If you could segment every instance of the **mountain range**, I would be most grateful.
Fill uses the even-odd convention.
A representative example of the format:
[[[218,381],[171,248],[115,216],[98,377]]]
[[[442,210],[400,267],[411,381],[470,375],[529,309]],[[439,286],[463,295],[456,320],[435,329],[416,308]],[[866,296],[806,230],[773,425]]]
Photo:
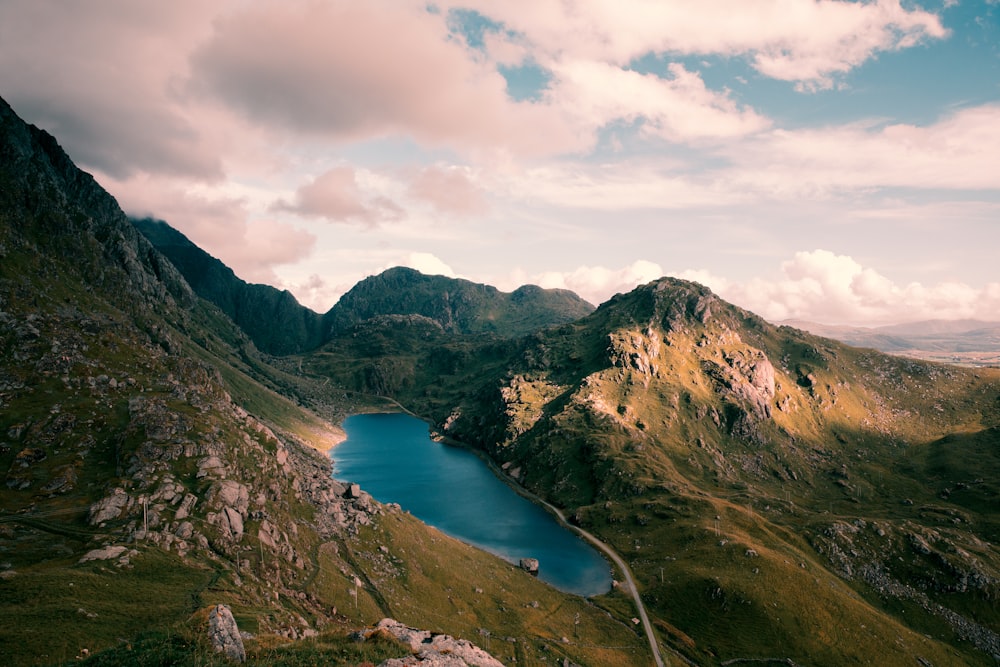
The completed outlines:
[[[131,220],[137,229],[180,271],[197,295],[219,307],[264,353],[280,355],[310,351],[358,324],[377,316],[418,315],[433,321],[445,332],[460,334],[491,334],[503,337],[516,337],[547,326],[571,321],[592,311],[594,307],[570,291],[525,286],[508,294],[489,286],[441,276],[426,276],[412,269],[397,267],[361,281],[349,291],[326,313],[321,315],[299,304],[291,293],[265,285],[249,284],[238,278],[231,270],[163,221],[147,218]]]
[[[929,320],[877,327],[834,326],[804,321],[788,321],[781,323],[860,347],[868,347],[889,353],[898,354],[929,360],[976,366],[1000,366],[1000,321],[962,320]]]
[[[556,591],[502,560],[468,547],[332,478],[326,451],[342,437],[337,424],[347,413],[404,408],[427,420],[442,440],[477,450],[513,485],[549,502],[621,557],[615,580],[631,571],[650,623],[651,638],[670,664],[996,664],[1000,649],[1000,369],[962,367],[885,354],[765,321],[693,283],[665,277],[594,307],[570,293],[527,286],[507,295],[489,286],[396,268],[362,281],[322,316],[303,307],[287,292],[249,284],[162,221],[129,219],[91,177],[78,170],[49,134],[24,123],[0,100],[0,472],[0,655],[7,664],[223,664],[208,643],[205,622],[219,603],[230,607],[246,637],[248,661],[263,664],[359,664],[412,656],[413,650],[388,637],[356,642],[358,628],[389,615],[411,626],[484,642],[503,664],[653,665],[627,586],[587,600]]]

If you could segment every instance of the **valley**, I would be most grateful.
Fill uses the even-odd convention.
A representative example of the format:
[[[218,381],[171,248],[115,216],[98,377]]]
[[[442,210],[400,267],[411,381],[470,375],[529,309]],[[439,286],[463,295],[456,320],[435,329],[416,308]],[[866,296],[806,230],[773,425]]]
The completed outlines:
[[[470,640],[507,665],[654,665],[648,631],[665,664],[753,664],[992,665],[1000,657],[1000,368],[964,367],[884,354],[766,322],[695,283],[664,277],[594,307],[570,293],[527,287],[512,292],[398,268],[364,280],[326,314],[312,313],[273,288],[249,285],[163,223],[130,220],[92,178],[75,167],[50,134],[26,124],[0,102],[0,471],[0,656],[7,665],[226,664],[207,641],[206,621],[215,605],[228,604],[245,636],[247,661],[256,664],[376,664],[414,652],[390,637],[358,642],[351,634],[388,616],[410,626]],[[333,479],[327,453],[346,416],[398,406],[427,421],[439,435],[478,451],[506,478],[621,555],[616,587],[591,599],[561,593],[510,564],[427,527],[405,511]]]

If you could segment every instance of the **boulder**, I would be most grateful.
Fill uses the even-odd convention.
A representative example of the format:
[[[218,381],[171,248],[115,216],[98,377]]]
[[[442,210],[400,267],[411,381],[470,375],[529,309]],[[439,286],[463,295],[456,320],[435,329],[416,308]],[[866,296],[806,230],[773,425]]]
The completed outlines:
[[[415,665],[422,665],[426,667],[502,667],[502,663],[485,651],[465,639],[456,639],[448,635],[432,633],[411,628],[391,618],[381,619],[374,629],[363,633],[366,639],[379,633],[387,633],[408,646],[417,654],[400,659],[391,659],[383,662],[379,667],[409,667]]]
[[[109,560],[117,558],[123,555],[126,551],[126,547],[119,545],[113,545],[90,551],[79,560],[79,564],[95,560]]]
[[[533,575],[537,576],[539,568],[539,561],[534,558],[522,558],[519,562],[519,567]]]
[[[211,643],[217,652],[224,653],[228,658],[242,663],[246,661],[246,654],[241,635],[230,608],[226,605],[219,604],[212,609],[209,615],[209,623],[208,632]]]
[[[91,525],[96,525],[106,521],[119,518],[122,512],[128,504],[130,498],[126,492],[120,488],[115,488],[111,495],[103,498],[90,506],[89,513],[89,521]]]
[[[238,482],[231,480],[222,480],[214,484],[209,494],[216,506],[228,506],[237,510],[240,514],[245,516],[249,505],[249,493],[246,486]]]
[[[192,523],[188,521],[182,521],[175,531],[175,535],[182,540],[186,540],[192,536],[194,532],[194,527]]]
[[[186,519],[197,502],[198,498],[194,495],[190,493],[187,493],[177,510],[176,510],[174,518],[177,520],[181,520]]]
[[[227,525],[232,538],[238,541],[243,536],[244,528],[242,517],[233,507],[225,506],[223,513],[224,518],[223,525],[224,530]]]

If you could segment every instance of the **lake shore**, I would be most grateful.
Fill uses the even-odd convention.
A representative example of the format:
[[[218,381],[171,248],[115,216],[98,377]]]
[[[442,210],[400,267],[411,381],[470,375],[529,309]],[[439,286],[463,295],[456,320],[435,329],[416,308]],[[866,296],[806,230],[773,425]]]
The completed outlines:
[[[467,445],[432,432],[426,421],[401,411],[354,414],[342,423],[349,436],[346,449],[338,445],[339,454],[334,456],[334,477],[356,483],[382,503],[396,503],[424,522],[472,545],[501,557],[515,565],[523,558],[537,558],[541,563],[540,578],[561,590],[586,597],[603,594],[611,590],[614,568],[605,555],[560,521],[559,515],[515,483],[481,452]],[[360,419],[367,416],[377,417],[373,420]]]

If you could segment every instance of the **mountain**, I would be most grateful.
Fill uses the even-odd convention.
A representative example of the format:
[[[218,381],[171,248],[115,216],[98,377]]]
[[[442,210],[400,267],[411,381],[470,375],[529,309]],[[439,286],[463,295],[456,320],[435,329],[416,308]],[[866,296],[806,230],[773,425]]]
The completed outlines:
[[[459,334],[490,334],[510,338],[579,318],[593,311],[593,306],[567,290],[543,289],[533,285],[523,286],[508,295],[491,286],[440,276],[428,276],[412,269],[396,267],[362,280],[347,293],[323,316],[297,303],[292,294],[266,285],[248,284],[220,261],[207,253],[164,221],[145,218],[131,220],[136,228],[175,266],[198,295],[217,306],[236,323],[261,351],[276,356],[308,352],[373,317],[418,315],[436,322],[445,332]]]
[[[334,422],[348,408],[325,384],[273,366],[225,312],[196,293],[179,270],[144,237],[92,177],[78,169],[47,132],[26,124],[0,99],[0,476],[0,663],[10,665],[63,664],[222,664],[209,642],[207,627],[222,605],[230,607],[245,638],[247,661],[256,664],[354,664],[411,656],[414,649],[378,632],[371,641],[356,642],[350,634],[384,616],[456,636],[481,639],[482,627],[518,642],[494,642],[493,652],[507,662],[528,648],[577,663],[645,664],[631,627],[589,602],[552,589],[508,563],[449,538],[394,507],[382,506],[361,490],[333,480],[326,450],[342,436]],[[354,395],[350,410],[387,409],[385,401]],[[577,628],[585,641],[561,645]]]
[[[191,242],[187,237],[164,222],[150,218],[134,219],[130,221],[180,272],[198,296],[218,306],[254,343],[261,351],[274,355],[285,355],[313,349],[324,342],[323,318],[313,311],[299,304],[290,292],[259,284],[249,284],[237,277],[232,270]]]
[[[905,355],[928,360],[958,363],[977,366],[1000,365],[1000,322],[973,320],[930,320],[871,328],[865,327],[833,326],[804,321],[789,321],[781,323],[844,342],[857,347],[869,347],[885,352]]]
[[[545,289],[535,286],[524,286],[511,293],[504,293],[491,286],[440,276],[428,276],[409,268],[397,267],[363,280],[346,293],[325,316],[330,330],[336,334],[342,334],[358,324],[377,316],[417,315],[436,322],[446,333],[463,334],[490,334],[510,338],[530,333],[539,329],[572,321],[591,312],[594,307],[568,290]]]
[[[561,507],[574,521],[616,548],[642,583],[643,596],[662,639],[695,664],[722,664],[767,658],[798,664],[838,664],[869,661],[878,664],[992,664],[1000,652],[1000,549],[1000,374],[996,369],[969,369],[911,360],[855,348],[789,327],[777,327],[722,300],[701,285],[664,278],[609,300],[588,317],[529,336],[503,354],[481,358],[470,350],[449,368],[438,366],[432,393],[420,382],[400,383],[393,396],[433,418],[446,437],[481,448],[510,478]]]
[[[457,636],[509,638],[490,647],[505,664],[650,664],[627,583],[589,601],[559,593],[503,562],[467,547],[331,478],[329,460],[318,452],[338,439],[335,422],[350,412],[405,408],[433,422],[442,440],[477,449],[511,483],[548,501],[622,557],[650,614],[653,638],[674,664],[784,664],[992,665],[1000,653],[1000,369],[959,367],[888,355],[766,322],[697,284],[664,277],[579,314],[575,296],[527,288],[506,296],[488,287],[396,269],[364,281],[331,311],[322,346],[284,359],[263,358],[251,338],[219,306],[200,297],[177,268],[142,236],[92,178],[75,168],[51,136],[22,122],[0,103],[0,510],[0,656],[6,664],[52,664],[101,650],[88,664],[214,664],[203,624],[219,603],[231,605],[248,644],[249,660],[262,664],[355,664],[412,654],[394,641],[355,643],[349,633],[383,615]],[[561,302],[567,308],[560,324],[551,321]]]

